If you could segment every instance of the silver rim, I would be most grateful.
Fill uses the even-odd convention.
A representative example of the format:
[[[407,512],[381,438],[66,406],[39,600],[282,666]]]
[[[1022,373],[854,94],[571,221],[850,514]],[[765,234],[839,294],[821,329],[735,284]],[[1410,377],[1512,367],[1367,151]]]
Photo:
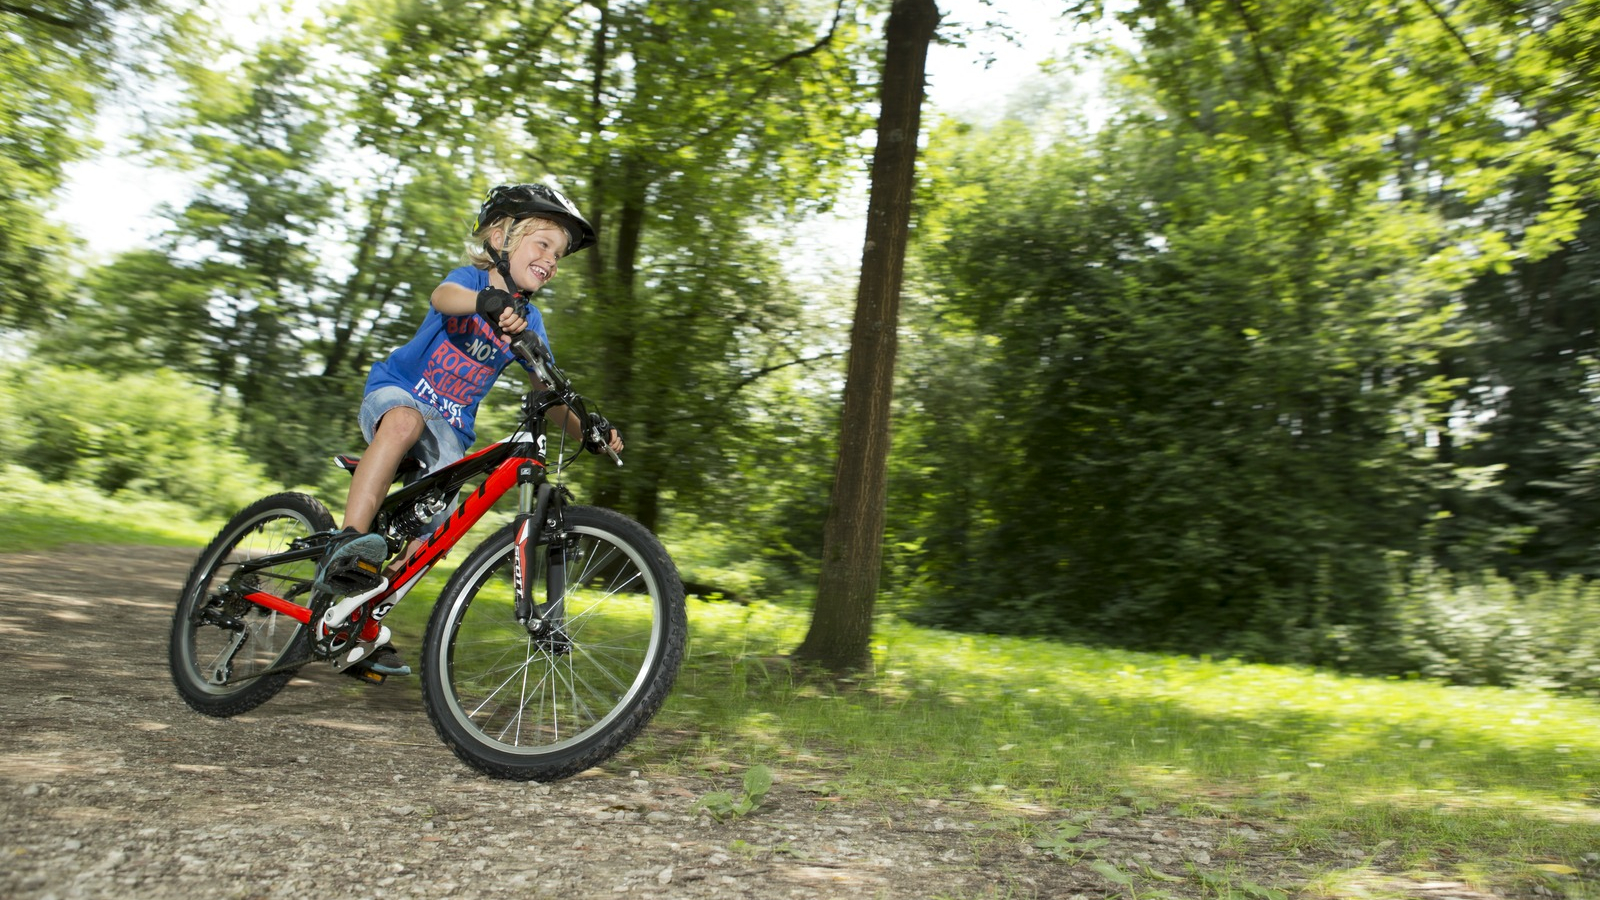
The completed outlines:
[[[484,744],[512,754],[535,755],[559,752],[609,729],[612,722],[631,708],[650,683],[664,635],[660,588],[642,556],[612,533],[591,527],[577,527],[578,555],[567,565],[566,630],[571,649],[557,653],[533,638],[514,619],[514,594],[510,574],[510,546],[471,572],[466,591],[450,600],[449,627],[443,631],[444,686],[450,699],[449,713],[461,727],[477,734]],[[536,597],[545,593],[545,563],[542,548],[533,575]]]
[[[183,646],[188,670],[196,687],[217,694],[231,694],[253,682],[237,680],[275,665],[299,638],[300,623],[285,615],[252,605],[229,612],[247,625],[245,631],[239,634],[216,626],[192,625]],[[205,604],[212,593],[225,584],[242,562],[289,549],[289,543],[313,530],[303,517],[288,509],[271,510],[247,528],[226,551],[226,558],[209,562],[208,578],[187,597],[186,613],[193,614]],[[315,560],[303,560],[251,574],[260,589],[282,597],[309,583],[315,572]],[[221,682],[225,674],[236,680],[232,685]]]

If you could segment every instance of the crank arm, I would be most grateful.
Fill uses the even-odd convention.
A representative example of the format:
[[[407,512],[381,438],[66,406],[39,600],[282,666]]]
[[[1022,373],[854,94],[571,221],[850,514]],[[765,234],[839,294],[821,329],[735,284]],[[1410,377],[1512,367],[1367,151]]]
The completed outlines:
[[[374,649],[385,645],[390,641],[391,631],[387,626],[381,626],[377,637],[373,641],[359,642],[335,655],[330,660],[335,670],[342,671],[368,657]]]
[[[384,577],[377,586],[368,591],[352,595],[330,608],[319,621],[323,631],[330,632],[337,631],[348,619],[353,612],[369,600],[388,589],[389,581]]]

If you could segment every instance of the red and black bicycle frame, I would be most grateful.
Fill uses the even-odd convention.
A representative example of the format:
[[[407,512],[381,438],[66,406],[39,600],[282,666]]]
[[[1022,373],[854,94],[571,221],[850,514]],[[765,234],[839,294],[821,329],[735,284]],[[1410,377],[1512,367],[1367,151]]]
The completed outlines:
[[[487,476],[391,575],[388,585],[365,601],[346,621],[361,624],[355,639],[366,643],[378,639],[383,616],[515,486],[518,490],[513,567],[517,619],[524,624],[543,623],[559,636],[565,579],[565,547],[562,541],[551,538],[547,552],[547,604],[536,609],[530,579],[537,567],[531,555],[543,534],[559,535],[560,487],[546,479],[547,450],[544,434],[545,412],[564,403],[553,391],[538,391],[524,397],[524,423],[520,431],[386,496],[375,519],[378,531],[390,537],[392,552],[398,552],[411,542],[393,537],[387,525],[429,495],[454,496],[462,487],[481,476]],[[311,626],[312,608],[260,590],[241,593],[243,599]],[[235,579],[252,571],[300,559],[320,558],[326,540],[241,564]]]

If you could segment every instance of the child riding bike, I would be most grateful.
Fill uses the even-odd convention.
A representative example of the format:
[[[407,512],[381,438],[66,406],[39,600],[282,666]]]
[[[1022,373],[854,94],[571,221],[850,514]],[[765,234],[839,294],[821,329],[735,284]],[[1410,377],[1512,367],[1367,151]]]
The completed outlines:
[[[371,532],[374,516],[407,456],[421,462],[421,475],[460,460],[475,440],[474,417],[481,400],[513,357],[505,337],[531,328],[549,346],[539,310],[522,302],[554,277],[561,259],[596,243],[596,231],[563,194],[543,184],[507,184],[492,188],[480,206],[468,247],[469,265],[452,270],[431,294],[430,309],[413,338],[371,368],[358,418],[368,446],[351,478],[341,531],[330,543],[317,571],[314,587],[336,595],[357,594],[380,586],[388,572],[381,570],[389,549],[383,536]],[[411,673],[392,646],[383,646],[354,674],[375,680]],[[585,424],[562,406],[551,413],[573,439],[584,441]],[[624,444],[615,428],[606,431],[610,450],[620,453]],[[533,390],[545,389],[526,362],[518,360],[528,371]],[[587,449],[598,453],[604,448],[584,442]],[[445,508],[434,525],[450,514]],[[396,556],[397,566],[410,554]]]

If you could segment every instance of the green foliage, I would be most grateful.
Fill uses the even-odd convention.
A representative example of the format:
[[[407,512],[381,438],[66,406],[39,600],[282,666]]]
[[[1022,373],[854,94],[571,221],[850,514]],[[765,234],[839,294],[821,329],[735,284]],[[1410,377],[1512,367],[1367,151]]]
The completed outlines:
[[[179,115],[166,116],[158,143],[174,162],[200,170],[200,187],[191,203],[172,212],[172,227],[151,248],[133,251],[87,275],[87,292],[70,311],[66,325],[43,336],[37,352],[50,359],[74,360],[86,345],[108,369],[136,372],[158,362],[239,401],[239,444],[282,482],[299,483],[320,479],[330,453],[361,449],[355,414],[370,363],[409,337],[428,309],[426,295],[458,261],[482,179],[477,171],[431,149],[414,149],[401,161],[351,158],[350,82],[325,62],[326,37],[295,31],[262,42],[235,72],[190,67],[190,99]],[[375,177],[351,179],[352,165],[372,166]]]
[[[742,792],[737,796],[732,792],[720,791],[707,793],[691,807],[691,813],[703,811],[719,822],[748,815],[760,807],[773,782],[772,773],[768,767],[758,764],[750,767],[745,773]]]
[[[1590,284],[1592,173],[1574,136],[1594,127],[1582,100],[1550,84],[1595,83],[1569,41],[1592,30],[1575,6],[1504,16],[1476,2],[1441,10],[1295,3],[1252,11],[1230,3],[1174,4],[1151,0],[1119,14],[1143,40],[1122,72],[1122,112],[1098,138],[1079,137],[1046,118],[983,130],[949,127],[932,142],[922,242],[927,302],[913,305],[923,345],[912,350],[897,446],[895,544],[918,620],[984,630],[1047,631],[1146,646],[1345,665],[1421,664],[1396,644],[1462,640],[1410,635],[1394,613],[1411,600],[1389,569],[1435,555],[1453,566],[1591,573],[1595,548],[1590,495],[1594,334]],[[967,478],[939,478],[951,456],[1005,460]],[[1487,44],[1515,50],[1516,72],[1480,51]]]
[[[267,491],[268,483],[260,469],[233,446],[235,419],[207,394],[168,370],[111,378],[89,370],[33,365],[0,367],[0,416],[14,425],[4,439],[6,454],[50,481],[86,483],[108,493],[150,497],[185,504],[202,516],[225,514]]]
[[[62,286],[53,273],[59,264],[54,250],[66,236],[44,220],[44,205],[51,192],[60,185],[65,167],[88,153],[83,124],[95,108],[94,85],[100,81],[96,53],[83,53],[73,32],[59,27],[54,20],[73,11],[47,7],[0,10],[0,324],[31,320],[60,296]],[[84,3],[78,12],[99,18],[96,6]],[[102,42],[107,36],[100,30],[95,37]]]
[[[1059,822],[1049,827],[1033,841],[1033,846],[1067,863],[1075,864],[1096,850],[1110,842],[1103,838],[1082,838],[1085,826],[1080,822]]]
[[[1592,293],[1600,260],[1596,253],[1600,234],[1599,206],[1590,202],[1575,240],[1542,260],[1519,260],[1506,274],[1484,274],[1463,294],[1467,311],[1480,324],[1481,339],[1453,354],[1452,365],[1469,385],[1461,392],[1477,410],[1476,427],[1460,425],[1452,452],[1461,463],[1495,473],[1492,481],[1473,490],[1456,490],[1447,499],[1448,518],[1439,523],[1437,535],[1449,566],[1471,570],[1488,563],[1508,572],[1600,574],[1596,536],[1600,523],[1600,456],[1600,409],[1596,375],[1600,370],[1600,326]],[[1538,191],[1517,198],[1516,207],[1533,205]]]
[[[90,545],[125,544],[201,547],[214,533],[222,519],[201,519],[196,505],[122,493],[112,495],[96,487],[73,482],[45,481],[36,473],[19,465],[0,465],[0,501],[6,512],[0,519],[0,546],[7,552],[24,552],[56,548],[66,544]]]
[[[1393,635],[1383,634],[1352,642],[1346,649],[1374,669],[1383,664],[1386,650],[1390,666],[1457,683],[1520,686],[1562,690],[1600,697],[1600,584],[1581,576],[1555,578],[1536,573],[1513,580],[1491,573],[1455,573],[1430,567],[1412,574],[1395,602]],[[1373,641],[1393,641],[1392,647]]]
[[[1440,467],[1430,486],[1439,521],[1429,532],[1429,551],[1453,566],[1473,570],[1488,561],[1504,571],[1593,572],[1595,510],[1584,492],[1589,379],[1596,352],[1591,296],[1597,183],[1591,153],[1600,128],[1591,100],[1600,78],[1592,56],[1595,3],[1465,3],[1374,8],[1360,3],[1289,2],[1255,9],[1221,1],[1184,4],[1147,0],[1117,14],[1139,39],[1127,80],[1130,90],[1154,100],[1161,127],[1196,138],[1200,160],[1239,180],[1291,175],[1302,188],[1303,220],[1285,225],[1306,233],[1365,219],[1374,230],[1405,219],[1414,244],[1409,276],[1439,279],[1435,310],[1444,325],[1429,357],[1417,358],[1401,378],[1432,377],[1436,386],[1419,400],[1433,413],[1420,426]],[[1357,266],[1349,273],[1364,282],[1377,273]],[[1494,483],[1461,472],[1500,473]]]
[[[948,458],[1001,460],[956,477],[914,483],[920,495],[903,499],[933,531],[896,531],[900,542],[922,541],[928,598],[917,618],[963,628],[1093,635],[1137,646],[1237,653],[1253,658],[1328,660],[1327,627],[1370,623],[1385,608],[1389,554],[1417,550],[1433,463],[1422,450],[1437,382],[1427,366],[1446,338],[1436,306],[1450,283],[1415,270],[1430,223],[1375,203],[1351,210],[1337,223],[1305,220],[1318,189],[1285,162],[1242,182],[1201,153],[1207,141],[1174,134],[1136,114],[1095,140],[1038,133],[1015,121],[990,131],[946,132],[932,154],[937,167],[928,194],[950,204],[934,216],[923,277],[943,298],[919,314],[932,323],[906,389],[914,424],[900,438],[917,470],[941,473]]]
[[[0,5],[0,326],[34,325],[49,315],[66,291],[62,270],[71,260],[72,238],[45,217],[53,193],[61,186],[68,166],[93,152],[93,118],[108,95],[136,91],[168,63],[163,53],[183,54],[200,27],[196,17],[176,9],[164,0],[34,0]]]

